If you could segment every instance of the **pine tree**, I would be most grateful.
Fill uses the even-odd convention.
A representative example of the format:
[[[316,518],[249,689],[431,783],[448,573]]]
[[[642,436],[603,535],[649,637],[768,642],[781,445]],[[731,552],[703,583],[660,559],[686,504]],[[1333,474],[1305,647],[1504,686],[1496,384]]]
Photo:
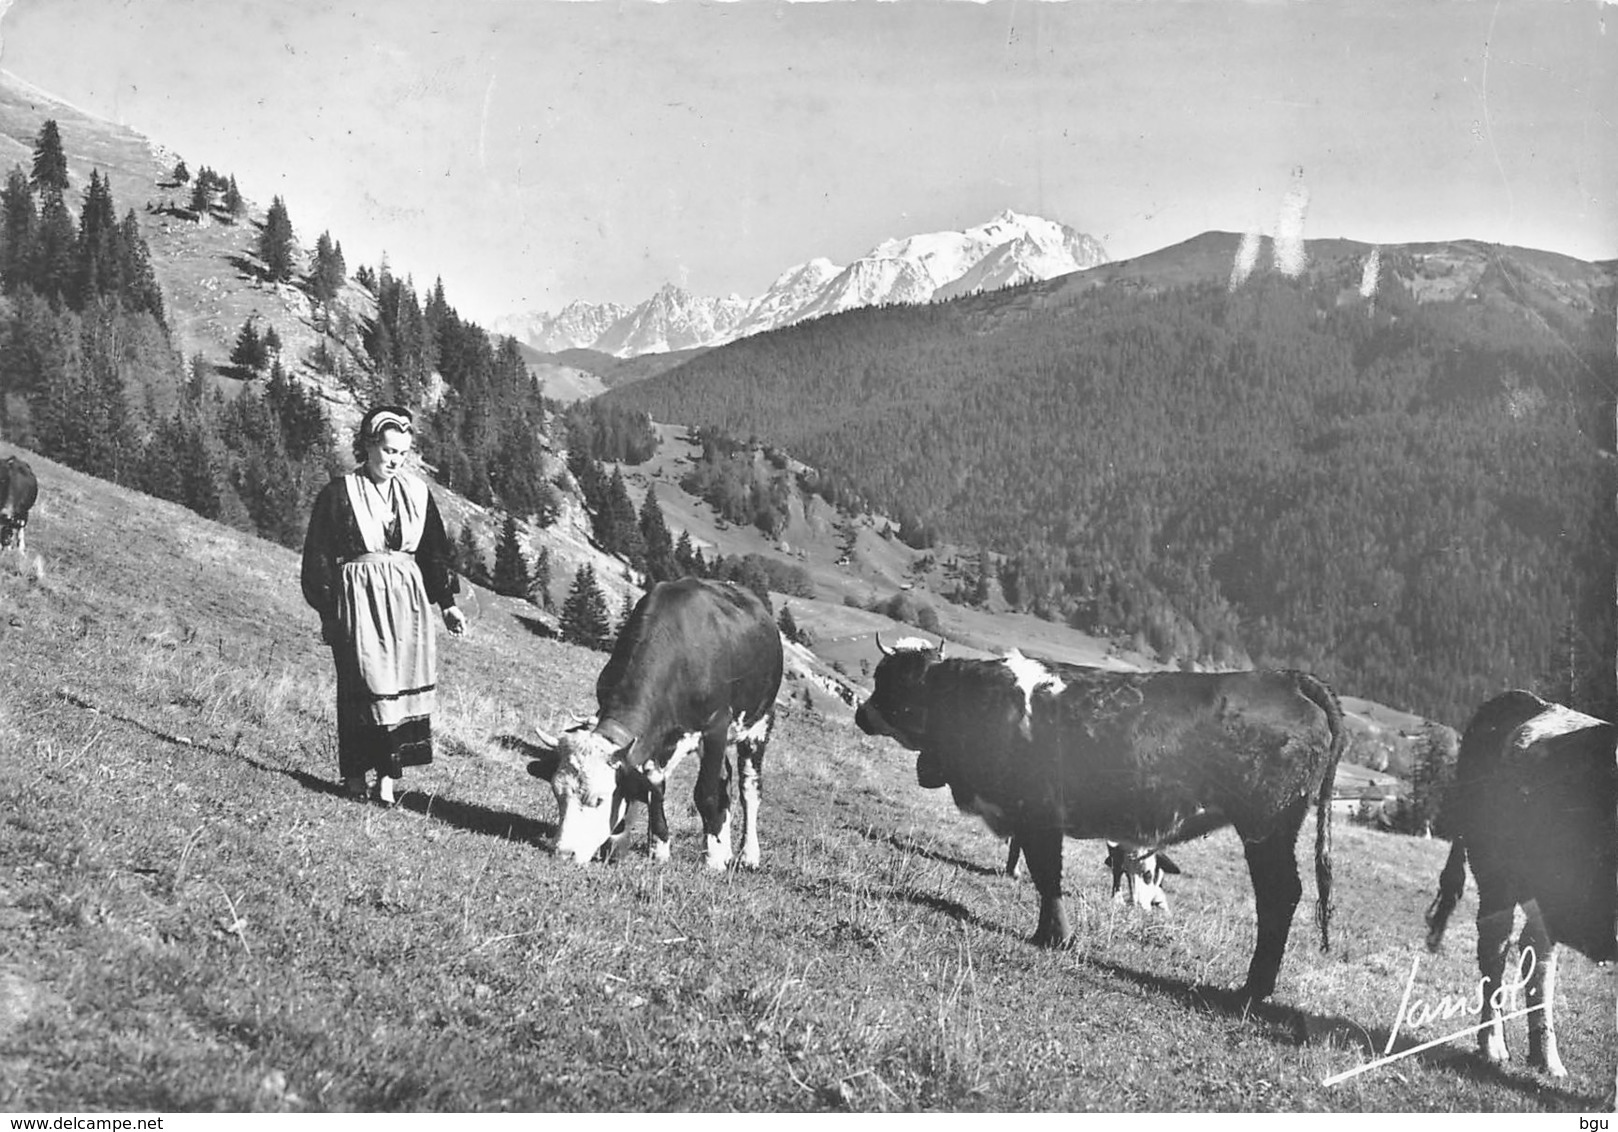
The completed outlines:
[[[1413,754],[1410,795],[1407,804],[1399,814],[1399,829],[1409,833],[1435,832],[1442,836],[1449,832],[1436,829],[1442,818],[1445,796],[1453,779],[1458,750],[1456,733],[1451,729],[1429,721],[1423,728],[1420,740]]]
[[[549,547],[541,547],[532,567],[528,597],[531,602],[540,608],[549,610],[553,605],[550,590],[552,575],[552,563]]]
[[[791,611],[789,606],[784,606],[778,618],[778,628],[781,634],[789,643],[800,643],[800,632]]]
[[[679,577],[690,576],[696,573],[694,566],[695,551],[688,531],[682,531],[674,549],[674,556],[679,572]]]
[[[272,282],[278,283],[291,281],[294,268],[294,234],[286,207],[281,197],[275,196],[267,213],[265,223],[259,237],[258,252],[267,278]]]
[[[77,239],[75,223],[61,193],[50,192],[43,195],[31,274],[33,288],[47,298],[67,298],[73,294],[77,265]]]
[[[507,514],[497,546],[494,569],[493,589],[502,595],[527,598],[530,590],[531,581],[515,517]]]
[[[457,573],[470,579],[483,579],[486,575],[483,554],[471,524],[467,523],[460,528],[455,553]]]
[[[245,210],[245,202],[240,192],[233,174],[228,181],[223,200],[223,205],[226,212],[232,220],[240,216]]]
[[[119,253],[120,259],[121,297],[131,310],[148,312],[162,325],[166,327],[166,318],[162,294],[151,265],[149,250],[133,210],[127,211],[120,227]]]
[[[67,164],[57,123],[53,118],[44,122],[36,138],[33,154],[31,184],[43,195],[53,194],[60,196],[67,191],[69,184]]]
[[[211,178],[199,176],[193,184],[191,195],[188,202],[188,209],[197,214],[199,219],[211,211],[213,204],[213,184]]]
[[[674,580],[682,576],[682,570],[675,553],[675,546],[656,496],[655,487],[649,487],[640,511],[638,524],[644,546],[646,576],[648,584]]]
[[[33,194],[26,176],[20,167],[13,167],[0,194],[0,286],[7,294],[33,279],[38,217]]]
[[[178,159],[172,171],[171,180],[177,184],[182,184],[187,183],[190,179],[190,174],[186,163],[183,159]]]
[[[268,354],[250,316],[244,323],[234,344],[230,358],[232,364],[242,369],[256,373],[262,370],[268,361]]]
[[[98,170],[92,170],[90,182],[86,188],[80,214],[76,249],[77,266],[74,290],[79,308],[105,294],[121,294],[123,289],[121,237],[109,184],[100,175]]]
[[[334,244],[328,231],[322,233],[318,239],[309,274],[310,293],[318,303],[329,304],[334,301],[347,277],[347,271],[339,245]]]
[[[613,633],[605,599],[597,584],[593,567],[587,563],[579,568],[561,614],[561,637],[565,641],[604,651]]]
[[[628,625],[636,604],[636,599],[633,591],[626,591],[619,613],[614,639],[614,647]]]
[[[642,571],[646,570],[646,544],[641,534],[638,519],[620,468],[615,468],[608,484],[602,511],[597,517],[598,538],[604,548],[610,552],[622,555],[634,570]]]

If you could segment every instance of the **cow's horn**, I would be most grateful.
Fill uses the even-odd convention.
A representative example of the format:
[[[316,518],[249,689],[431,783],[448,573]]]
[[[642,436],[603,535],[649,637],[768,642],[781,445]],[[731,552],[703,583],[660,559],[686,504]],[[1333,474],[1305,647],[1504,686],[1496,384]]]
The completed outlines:
[[[559,744],[559,740],[554,736],[545,731],[536,724],[534,729],[539,738],[541,747],[547,750],[553,750],[557,748]]]
[[[945,642],[943,638],[940,638],[937,648],[937,658],[941,660],[944,658],[945,646]]]
[[[894,650],[884,645],[881,639],[880,631],[875,632],[875,641],[880,654],[884,656],[889,656],[893,655]]]

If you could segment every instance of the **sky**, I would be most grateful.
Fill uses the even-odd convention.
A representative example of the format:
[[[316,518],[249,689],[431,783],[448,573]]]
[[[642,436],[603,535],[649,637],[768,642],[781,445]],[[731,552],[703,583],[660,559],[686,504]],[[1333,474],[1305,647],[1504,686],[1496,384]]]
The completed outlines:
[[[846,264],[887,238],[973,226],[1006,208],[1054,219],[1098,238],[1118,261],[1214,230],[1301,234],[1382,243],[1467,238],[1542,248],[1586,259],[1618,259],[1618,10],[1612,0],[1333,0],[895,0],[835,0],[829,3],[563,0],[0,0],[0,67],[85,111],[125,123],[188,160],[236,176],[243,193],[262,207],[279,194],[305,243],[330,230],[351,265],[382,262],[424,287],[441,276],[451,303],[469,319],[559,309],[571,300],[638,304],[669,282],[703,295],[758,295],[783,271],[818,255]]]

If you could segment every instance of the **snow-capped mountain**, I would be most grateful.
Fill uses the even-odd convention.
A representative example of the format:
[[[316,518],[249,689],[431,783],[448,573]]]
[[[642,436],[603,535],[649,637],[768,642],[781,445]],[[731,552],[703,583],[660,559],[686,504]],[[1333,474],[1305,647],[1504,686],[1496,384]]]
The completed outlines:
[[[620,357],[630,357],[653,352],[663,353],[730,341],[735,337],[734,328],[746,317],[752,302],[735,295],[718,299],[694,296],[678,286],[666,284],[655,296],[618,319],[592,344],[591,348]]]
[[[570,348],[591,347],[618,321],[631,313],[631,309],[616,303],[596,304],[575,300],[553,315],[540,312],[502,317],[493,321],[492,329],[495,333],[509,335],[546,352],[556,352]]]
[[[767,291],[756,299],[748,315],[736,329],[736,337],[743,337],[787,325],[804,317],[802,313],[826,284],[838,275],[843,269],[825,257],[818,257],[790,269],[778,277]]]
[[[785,271],[763,294],[751,299],[698,297],[670,284],[632,310],[617,304],[571,303],[557,315],[519,315],[496,321],[495,328],[547,353],[583,346],[622,357],[721,344],[807,319],[877,304],[918,303],[1050,278],[1108,262],[1103,246],[1096,239],[1056,222],[1007,210],[978,226],[959,231],[934,232],[885,241],[845,268],[819,257]]]

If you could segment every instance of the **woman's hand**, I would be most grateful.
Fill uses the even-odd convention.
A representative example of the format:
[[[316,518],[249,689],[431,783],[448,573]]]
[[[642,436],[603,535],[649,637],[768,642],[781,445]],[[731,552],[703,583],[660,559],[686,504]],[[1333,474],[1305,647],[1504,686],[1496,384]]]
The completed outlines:
[[[464,633],[466,626],[466,617],[460,609],[453,606],[443,608],[442,614],[444,623],[449,632],[458,636]]]

